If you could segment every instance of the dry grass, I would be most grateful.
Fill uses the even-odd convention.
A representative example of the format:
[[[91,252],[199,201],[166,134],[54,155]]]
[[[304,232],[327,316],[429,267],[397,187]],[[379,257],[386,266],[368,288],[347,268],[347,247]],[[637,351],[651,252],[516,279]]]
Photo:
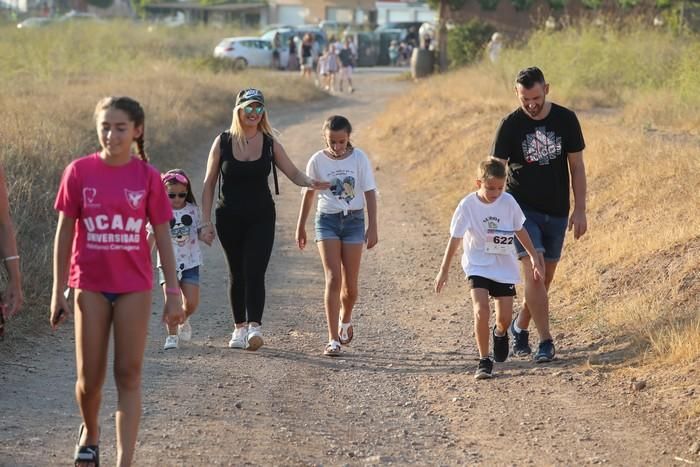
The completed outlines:
[[[187,159],[200,159],[204,165],[209,142],[229,124],[235,93],[243,87],[255,86],[263,89],[272,107],[282,102],[303,102],[323,95],[309,84],[289,75],[262,71],[238,73],[218,72],[208,66],[208,58],[220,32],[181,32],[183,38],[179,40],[168,31],[152,33],[141,27],[119,24],[105,24],[64,30],[49,28],[40,31],[21,47],[27,52],[23,64],[21,55],[4,54],[19,42],[15,30],[0,30],[0,53],[4,65],[14,65],[14,70],[0,67],[5,83],[0,99],[0,140],[3,144],[0,160],[7,173],[14,219],[17,226],[27,300],[25,310],[12,325],[29,328],[39,318],[43,324],[51,285],[51,250],[56,219],[52,206],[62,170],[71,159],[99,149],[92,113],[96,102],[105,95],[129,95],[140,101],[146,110],[146,148],[153,164],[162,170],[181,165]],[[80,53],[70,52],[70,42],[87,36],[97,35],[103,40],[121,38],[123,50],[99,54],[105,49],[103,41],[81,42]],[[52,51],[61,51],[56,60],[46,58]],[[83,61],[81,54],[95,62]],[[50,67],[51,73],[39,72]],[[128,38],[130,45],[122,43]]]
[[[551,296],[555,325],[578,330],[595,338],[606,337],[630,343],[626,361],[652,365],[663,361],[676,365],[696,365],[700,360],[700,221],[693,213],[700,200],[700,193],[690,181],[700,168],[700,140],[694,135],[673,133],[666,129],[651,131],[645,121],[669,110],[653,97],[641,97],[631,108],[578,110],[587,144],[585,158],[588,177],[588,234],[578,242],[568,237]],[[403,171],[408,181],[405,186],[425,202],[436,224],[447,232],[452,211],[463,196],[473,190],[477,162],[487,156],[499,119],[518,105],[501,68],[481,65],[434,78],[418,84],[377,119],[372,134],[372,150],[383,167],[391,166]],[[553,101],[569,106],[568,95],[553,85],[550,96]],[[653,111],[645,111],[644,101]]]

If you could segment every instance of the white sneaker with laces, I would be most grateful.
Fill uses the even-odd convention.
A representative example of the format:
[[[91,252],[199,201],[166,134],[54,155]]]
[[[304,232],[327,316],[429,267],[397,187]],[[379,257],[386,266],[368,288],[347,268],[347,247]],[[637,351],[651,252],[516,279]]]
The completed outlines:
[[[264,343],[261,330],[261,326],[257,326],[249,325],[248,329],[247,340],[248,345],[247,349],[253,351],[259,349]]]
[[[178,347],[178,336],[176,335],[168,335],[165,342],[164,346],[164,350],[175,349],[179,348]]]
[[[188,318],[183,324],[179,325],[178,326],[178,337],[184,341],[190,341],[191,339],[192,333],[192,329]]]
[[[248,329],[245,327],[241,327],[235,329],[232,335],[231,339],[228,344],[229,348],[245,349],[247,346]]]

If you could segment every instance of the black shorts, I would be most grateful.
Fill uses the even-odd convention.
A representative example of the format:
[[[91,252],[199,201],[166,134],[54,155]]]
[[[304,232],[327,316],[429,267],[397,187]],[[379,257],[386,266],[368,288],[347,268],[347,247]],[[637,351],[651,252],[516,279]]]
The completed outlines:
[[[468,276],[468,282],[471,289],[479,288],[488,290],[490,296],[495,298],[502,297],[511,297],[516,295],[516,290],[514,284],[506,284],[497,282],[490,279],[479,276]]]

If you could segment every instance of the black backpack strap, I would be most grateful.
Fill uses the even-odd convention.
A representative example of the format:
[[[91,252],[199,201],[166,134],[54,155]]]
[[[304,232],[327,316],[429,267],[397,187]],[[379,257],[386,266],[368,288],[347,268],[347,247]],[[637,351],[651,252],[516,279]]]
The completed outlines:
[[[275,188],[275,194],[279,196],[279,185],[278,178],[274,156],[274,139],[269,135],[263,133],[264,139],[264,144],[267,144],[269,157],[272,167],[273,176]]]
[[[221,186],[223,175],[223,161],[225,152],[230,150],[231,146],[231,135],[230,131],[226,130],[220,134],[220,152],[218,172],[218,189],[219,199],[221,199]]]

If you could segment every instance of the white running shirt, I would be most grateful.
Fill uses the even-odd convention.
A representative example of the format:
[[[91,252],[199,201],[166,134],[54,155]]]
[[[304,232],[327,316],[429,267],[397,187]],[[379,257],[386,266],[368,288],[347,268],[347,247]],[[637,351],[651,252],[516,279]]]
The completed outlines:
[[[450,233],[453,238],[463,238],[463,254],[461,263],[466,276],[477,275],[503,284],[517,284],[521,282],[514,241],[514,232],[521,229],[525,221],[525,216],[514,198],[509,193],[503,193],[494,203],[485,203],[480,200],[475,192],[462,199],[455,211],[451,222]]]

